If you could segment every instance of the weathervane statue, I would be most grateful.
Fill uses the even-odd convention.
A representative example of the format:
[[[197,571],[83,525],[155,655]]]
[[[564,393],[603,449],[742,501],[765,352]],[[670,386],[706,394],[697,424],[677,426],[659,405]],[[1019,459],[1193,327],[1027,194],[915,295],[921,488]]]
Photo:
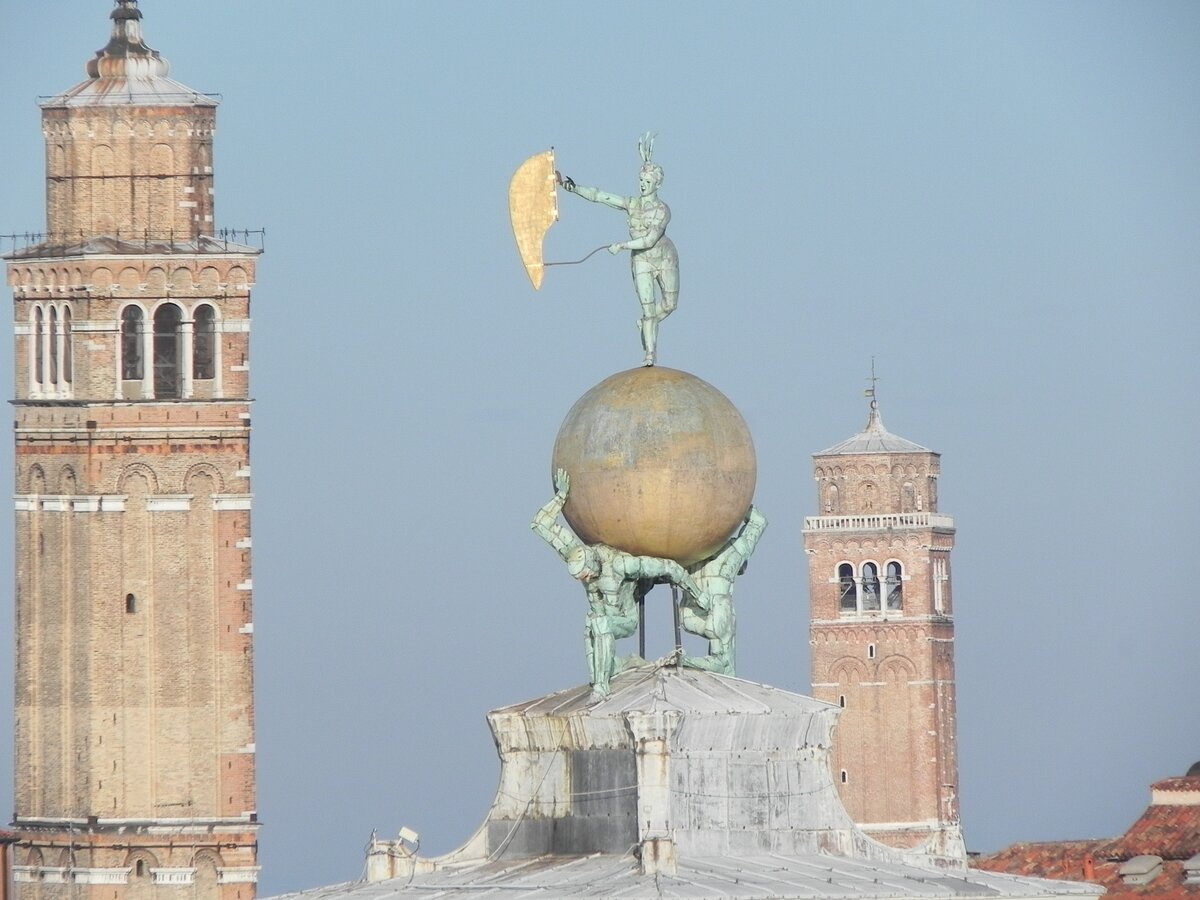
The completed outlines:
[[[666,233],[671,211],[658,195],[664,170],[652,160],[654,137],[648,133],[639,138],[639,195],[627,197],[580,185],[556,169],[553,149],[529,158],[513,175],[509,192],[512,226],[521,257],[534,288],[540,289],[546,266],[579,264],[605,248],[613,255],[629,250],[634,284],[642,314],[638,322],[644,354],[642,366],[610,376],[583,395],[567,414],[556,439],[551,470],[555,494],[534,516],[531,527],[563,559],[571,576],[583,584],[588,600],[584,644],[593,698],[609,696],[611,680],[624,669],[644,663],[640,656],[617,657],[615,643],[643,627],[647,593],[657,584],[670,584],[676,633],[675,648],[662,662],[735,675],[734,581],[743,571],[768,523],[752,502],[757,470],[752,438],[737,408],[713,386],[689,373],[656,365],[659,324],[676,309],[679,289],[679,255]],[[558,217],[556,188],[560,187],[584,199],[627,212],[630,239],[600,247],[578,261],[544,263],[543,238]],[[709,642],[707,655],[693,657],[683,650],[680,628]]]
[[[556,184],[586,200],[626,211],[630,240],[607,245],[611,255],[630,250],[633,281],[642,313],[638,323],[644,355],[643,366],[655,365],[659,324],[676,309],[679,292],[679,265],[677,249],[665,232],[671,216],[669,206],[657,196],[664,177],[663,167],[653,161],[654,135],[647,133],[639,138],[638,149],[642,163],[639,173],[639,195],[628,197],[581,185],[554,169],[553,150],[532,158],[518,170],[510,186],[510,211],[517,240],[527,270],[536,289],[540,288],[545,266],[575,264],[586,259],[568,263],[543,263],[541,239],[558,215],[552,185],[548,203],[543,196],[548,167]]]
[[[559,183],[568,191],[587,200],[627,211],[630,237],[628,241],[611,244],[607,249],[614,255],[625,250],[630,250],[632,275],[642,314],[639,325],[644,355],[643,366],[655,365],[658,326],[677,306],[679,290],[679,264],[677,250],[665,231],[671,217],[669,207],[657,196],[664,177],[663,168],[652,161],[654,136],[648,133],[639,138],[638,148],[642,163],[639,173],[639,196],[626,197],[579,185],[570,178],[556,173]]]

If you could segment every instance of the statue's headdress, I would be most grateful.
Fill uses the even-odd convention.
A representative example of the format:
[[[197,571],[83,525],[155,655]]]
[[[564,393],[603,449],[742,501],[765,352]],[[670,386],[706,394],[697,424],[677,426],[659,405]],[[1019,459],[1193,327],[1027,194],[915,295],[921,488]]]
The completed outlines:
[[[661,166],[652,162],[652,158],[655,135],[650,132],[647,132],[639,138],[638,145],[639,154],[643,162],[639,172],[654,175],[658,183],[663,182],[664,172]]]

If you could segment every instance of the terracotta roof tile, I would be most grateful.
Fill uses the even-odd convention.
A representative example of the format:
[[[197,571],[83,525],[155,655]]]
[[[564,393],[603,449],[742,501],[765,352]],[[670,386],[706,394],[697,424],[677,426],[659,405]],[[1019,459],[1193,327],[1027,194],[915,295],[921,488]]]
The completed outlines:
[[[1200,776],[1180,776],[1163,779],[1152,784],[1151,789],[1155,791],[1200,791]]]
[[[1098,857],[1122,860],[1145,854],[1157,855],[1167,860],[1185,860],[1200,852],[1200,806],[1155,804],[1150,806],[1123,836],[1100,844],[1095,852]],[[1190,791],[1200,779],[1171,779],[1171,781],[1191,781]],[[1163,781],[1154,786],[1159,789]]]
[[[1028,876],[1092,881],[1106,888],[1106,900],[1200,900],[1200,884],[1186,884],[1182,861],[1165,860],[1161,871],[1153,881],[1144,885],[1126,885],[1118,872],[1121,862],[1103,859],[1095,852],[1108,841],[1067,841],[1043,843],[1017,843],[994,854],[976,858],[971,865],[982,870]],[[1085,861],[1090,852],[1093,857],[1091,879],[1085,879]]]

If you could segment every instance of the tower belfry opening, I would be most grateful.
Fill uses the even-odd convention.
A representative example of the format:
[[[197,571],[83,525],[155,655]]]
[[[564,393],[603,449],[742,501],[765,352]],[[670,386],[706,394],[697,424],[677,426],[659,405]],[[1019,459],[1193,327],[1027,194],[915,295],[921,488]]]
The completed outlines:
[[[217,99],[170,79],[168,62],[145,42],[137,0],[116,0],[108,43],[86,64],[86,80],[40,102],[46,143],[46,233],[5,255],[14,304],[17,348],[15,371],[17,650],[14,880],[20,900],[67,900],[83,889],[109,900],[135,899],[162,886],[184,886],[200,900],[250,900],[258,874],[250,555],[249,382],[250,295],[260,250],[214,234],[212,147]]]

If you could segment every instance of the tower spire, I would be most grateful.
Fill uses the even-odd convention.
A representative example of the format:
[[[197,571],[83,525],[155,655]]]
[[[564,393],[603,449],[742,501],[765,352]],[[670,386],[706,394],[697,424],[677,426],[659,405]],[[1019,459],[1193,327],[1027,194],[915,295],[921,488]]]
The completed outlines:
[[[879,379],[875,373],[875,357],[871,356],[871,374],[868,380],[872,386],[864,391],[864,395],[870,400],[869,409],[869,417],[864,432],[875,432],[879,433],[886,432],[879,410],[879,405],[876,393],[876,386]]]
[[[169,63],[145,43],[141,28],[142,13],[136,0],[116,0],[116,5],[110,15],[113,24],[109,43],[102,49],[96,52],[95,57],[87,63],[86,70],[90,78],[126,78],[164,76],[169,75]]]

